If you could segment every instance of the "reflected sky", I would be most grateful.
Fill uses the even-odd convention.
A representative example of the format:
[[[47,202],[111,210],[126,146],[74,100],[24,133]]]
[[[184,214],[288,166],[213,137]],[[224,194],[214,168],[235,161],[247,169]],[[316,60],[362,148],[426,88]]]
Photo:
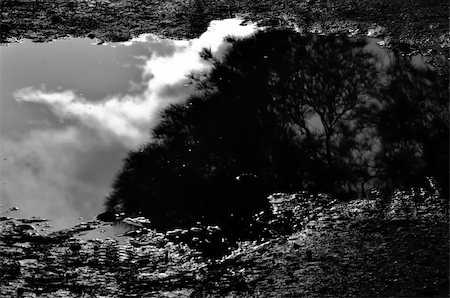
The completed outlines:
[[[21,208],[20,216],[40,216],[56,219],[60,226],[72,223],[76,217],[92,218],[101,211],[104,199],[109,190],[115,175],[128,151],[136,148],[150,140],[150,130],[158,121],[160,111],[170,103],[181,102],[192,92],[192,87],[188,84],[185,76],[192,71],[206,69],[207,65],[200,60],[198,52],[206,46],[219,55],[228,47],[223,38],[228,35],[245,36],[257,30],[254,24],[242,24],[241,20],[230,19],[219,21],[213,21],[206,32],[194,40],[175,40],[161,39],[151,34],[142,35],[131,42],[112,44],[95,45],[95,40],[85,39],[58,40],[51,43],[32,43],[27,41],[0,47],[0,176],[1,180],[0,197],[0,212],[13,205]]]

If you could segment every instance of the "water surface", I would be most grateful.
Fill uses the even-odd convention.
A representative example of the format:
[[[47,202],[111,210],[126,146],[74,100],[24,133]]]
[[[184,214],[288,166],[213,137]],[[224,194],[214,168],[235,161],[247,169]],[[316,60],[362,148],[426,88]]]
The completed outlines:
[[[138,148],[150,139],[150,129],[158,122],[160,111],[169,104],[185,100],[194,90],[185,76],[190,72],[209,68],[197,54],[206,46],[219,56],[229,45],[223,41],[226,35],[246,36],[258,30],[255,24],[243,24],[240,20],[230,19],[219,21],[213,21],[207,31],[195,40],[176,40],[162,39],[150,34],[143,35],[130,42],[98,45],[94,39],[73,39],[59,40],[49,43],[34,43],[27,41],[0,46],[0,174],[0,216],[30,217],[39,216],[54,219],[53,226],[64,227],[92,217],[101,212],[103,202],[127,152]],[[381,40],[370,38],[367,49],[376,53],[384,64],[388,64],[391,56],[376,44]],[[422,57],[414,57],[418,64],[423,64]],[[16,205],[21,211],[7,211]]]

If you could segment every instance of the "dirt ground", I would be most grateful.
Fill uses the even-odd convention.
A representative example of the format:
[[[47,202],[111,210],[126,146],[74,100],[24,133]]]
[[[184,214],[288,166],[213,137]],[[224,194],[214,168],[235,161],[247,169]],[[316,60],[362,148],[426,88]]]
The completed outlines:
[[[376,35],[385,37],[395,46],[405,51],[411,51],[410,47],[424,50],[449,48],[448,19],[449,13],[447,0],[403,0],[399,1],[383,0],[283,0],[279,1],[267,0],[256,1],[246,0],[239,1],[211,0],[153,0],[149,1],[125,0],[78,0],[74,1],[62,0],[2,0],[1,5],[1,42],[10,42],[20,38],[26,38],[41,42],[68,36],[79,37],[95,37],[105,41],[124,41],[143,33],[152,33],[171,38],[194,38],[204,32],[211,20],[235,17],[239,17],[257,22],[262,26],[295,28],[304,32],[317,32],[328,33],[339,32],[366,35],[369,29],[375,29]]]
[[[246,241],[240,241],[221,257],[209,258],[201,253],[198,243],[208,243],[216,229],[201,226],[159,233],[143,226],[132,230],[122,237],[81,238],[79,234],[91,230],[104,229],[107,224],[96,220],[78,225],[72,228],[44,235],[40,233],[37,219],[14,220],[6,217],[0,218],[0,297],[448,297],[449,259],[448,211],[442,198],[436,193],[411,191],[395,193],[388,204],[381,204],[377,197],[343,203],[321,194],[314,195],[303,192],[291,194],[274,194],[269,197],[272,206],[271,217],[266,223],[269,236]],[[191,242],[179,240],[178,235],[186,235],[192,238]],[[262,220],[255,216],[255,222]]]

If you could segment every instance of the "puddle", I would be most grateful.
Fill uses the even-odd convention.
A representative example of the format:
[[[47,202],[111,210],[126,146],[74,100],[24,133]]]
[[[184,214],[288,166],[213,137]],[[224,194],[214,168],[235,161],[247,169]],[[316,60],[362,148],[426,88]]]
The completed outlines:
[[[60,229],[91,220],[102,211],[102,205],[116,174],[128,152],[139,147],[150,139],[149,131],[158,121],[160,111],[167,105],[185,100],[194,91],[185,76],[192,71],[206,69],[198,54],[205,47],[220,56],[227,47],[223,38],[230,35],[247,36],[258,30],[256,25],[236,19],[229,19],[220,21],[213,21],[206,32],[197,39],[189,40],[175,40],[163,39],[151,34],[144,34],[131,42],[96,45],[97,41],[89,38],[59,40],[49,43],[34,43],[27,41],[0,46],[0,193],[0,216],[8,216],[17,219],[35,216],[51,219],[47,222],[39,223],[39,228],[44,232]],[[94,230],[83,232],[84,237],[107,237],[123,233],[128,227],[104,225]],[[377,45],[381,39],[370,38],[368,47],[387,63],[391,57]],[[418,63],[423,63],[423,59],[417,56]],[[8,210],[15,206],[19,209],[14,211]]]

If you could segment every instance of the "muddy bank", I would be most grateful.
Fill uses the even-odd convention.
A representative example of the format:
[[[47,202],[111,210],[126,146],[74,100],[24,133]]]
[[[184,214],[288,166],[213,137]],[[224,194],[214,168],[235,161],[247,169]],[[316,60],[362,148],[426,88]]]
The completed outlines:
[[[270,198],[272,217],[266,223],[269,236],[249,241],[240,241],[221,257],[207,258],[194,243],[206,242],[208,238],[195,236],[201,230],[219,232],[218,228],[196,227],[190,229],[193,241],[188,244],[176,237],[182,230],[159,233],[146,226],[148,222],[144,218],[122,219],[138,227],[123,235],[127,238],[121,240],[116,237],[80,238],[80,234],[89,230],[104,228],[105,223],[93,221],[42,236],[34,227],[39,223],[32,219],[25,221],[2,218],[0,225],[0,297],[78,297],[83,294],[112,297],[242,297],[293,296],[316,297],[443,297],[448,295],[448,212],[445,201],[437,193],[419,189],[406,192],[396,192],[387,203],[374,192],[369,199],[341,203],[326,195],[314,195],[303,192],[291,194],[273,194]],[[264,220],[256,215],[255,221]]]
[[[295,28],[300,31],[321,32],[325,33],[342,32],[365,36],[370,29],[382,28],[376,34],[388,37],[390,41],[407,51],[409,46],[437,50],[449,46],[448,23],[448,2],[441,0],[411,0],[393,1],[321,0],[295,1],[291,0],[275,1],[223,1],[219,0],[209,1],[200,0],[184,1],[175,0],[165,1],[104,0],[100,1],[88,0],[79,1],[19,0],[6,0],[1,2],[1,42],[7,42],[22,38],[26,38],[41,42],[68,36],[78,37],[87,36],[106,41],[125,41],[142,33],[152,33],[171,38],[194,38],[204,32],[211,20],[238,17],[258,22],[262,26]]]

